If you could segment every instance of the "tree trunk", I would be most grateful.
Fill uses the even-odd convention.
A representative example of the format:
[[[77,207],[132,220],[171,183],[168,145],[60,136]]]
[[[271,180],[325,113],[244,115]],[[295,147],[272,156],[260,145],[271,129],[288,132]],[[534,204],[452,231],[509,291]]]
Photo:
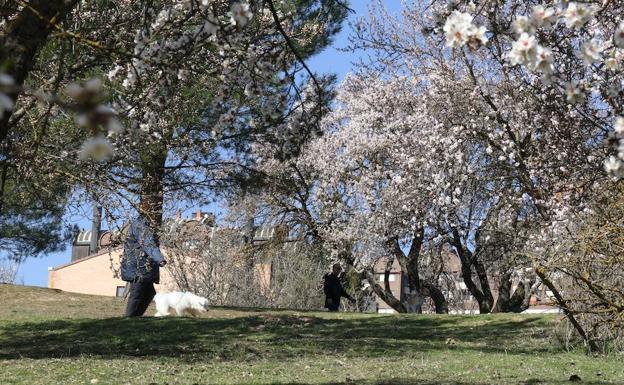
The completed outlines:
[[[147,218],[154,232],[155,237],[158,241],[158,234],[162,221],[164,197],[164,189],[163,180],[165,172],[165,164],[167,156],[166,148],[148,155],[142,165],[143,171],[143,177],[140,183],[140,197],[139,212]]]
[[[587,334],[583,328],[576,319],[572,310],[568,308],[567,303],[563,298],[557,289],[552,281],[546,276],[546,272],[544,268],[540,266],[535,269],[537,275],[546,286],[550,289],[553,294],[557,303],[562,310],[569,321],[577,331],[583,340],[588,344],[590,351],[595,352],[599,350],[598,346],[594,341],[589,338]]]
[[[498,297],[495,305],[491,312],[495,313],[504,312],[508,312],[510,302],[511,294],[511,276],[513,272],[509,271],[501,274],[498,289]]]
[[[31,0],[17,16],[6,24],[0,34],[0,64],[5,72],[13,78],[18,88],[23,85],[35,62],[35,58],[40,49],[45,45],[52,30],[59,25],[77,4],[79,0]],[[0,143],[4,143],[9,131],[9,120],[13,111],[5,111],[0,121]],[[8,95],[15,104],[19,95],[18,89]]]
[[[466,286],[477,302],[481,314],[486,314],[491,312],[493,304],[493,296],[489,287],[489,283],[486,270],[484,266],[470,250],[462,244],[460,235],[457,229],[452,228],[452,238],[450,242],[455,249],[460,260],[462,277]],[[481,288],[479,288],[472,278],[472,268],[474,265]]]
[[[420,278],[419,269],[419,264],[420,256],[424,239],[424,228],[418,228],[412,239],[411,246],[407,256],[402,252],[397,238],[393,238],[388,242],[388,246],[392,254],[399,261],[402,271],[406,273],[410,290],[408,296],[413,296],[430,297],[434,301],[436,313],[440,314],[444,313],[448,313],[448,304],[442,292],[434,283],[425,281]],[[422,303],[417,306],[413,306],[404,303],[403,305],[407,310],[418,313],[422,313]]]
[[[526,281],[520,281],[511,298],[508,308],[508,312],[520,313],[528,308],[530,303],[530,298],[532,294],[532,289],[534,280],[530,280]]]
[[[415,291],[420,291],[421,287],[420,283],[421,283],[419,272],[419,263],[421,251],[424,240],[424,228],[420,227],[415,233],[412,239],[412,243],[408,254],[406,263],[405,263],[409,281],[410,290]],[[397,241],[397,247],[399,246]]]
[[[418,260],[422,243],[422,239],[418,239],[418,231],[412,241],[409,256],[406,256],[401,249],[398,239],[394,237],[387,240],[387,247],[392,256],[393,261],[395,258],[399,263],[402,272],[405,276],[408,282],[409,290],[400,300],[407,312],[418,313],[422,313],[422,296],[420,292],[420,279],[418,269]],[[389,291],[389,283],[386,275],[386,286]],[[391,269],[391,263],[386,267]]]
[[[483,301],[479,305],[481,314],[490,313],[494,305],[494,297],[490,287],[487,271],[484,265],[480,259],[475,254],[471,254],[472,264],[475,268],[479,281],[483,295]]]
[[[509,312],[520,313],[528,308],[534,280],[520,281],[512,295],[511,290],[512,282],[511,280],[512,272],[510,271],[503,274],[500,279],[498,297],[494,308],[492,312],[496,313],[503,312]]]
[[[398,299],[394,296],[390,289],[388,280],[390,268],[392,264],[392,260],[391,260],[385,271],[385,288],[381,287],[375,278],[375,273],[373,268],[364,271],[365,276],[375,294],[383,301],[399,313],[407,313],[407,309],[405,305]]]
[[[421,286],[423,289],[424,293],[432,299],[434,303],[435,309],[436,314],[448,314],[448,305],[447,301],[442,292],[438,287],[430,283],[425,281],[421,281]]]

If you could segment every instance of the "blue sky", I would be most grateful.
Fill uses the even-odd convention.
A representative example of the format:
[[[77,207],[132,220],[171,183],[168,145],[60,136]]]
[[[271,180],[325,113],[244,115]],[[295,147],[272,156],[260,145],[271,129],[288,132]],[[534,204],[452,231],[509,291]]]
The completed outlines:
[[[336,36],[333,45],[311,59],[307,63],[312,71],[319,73],[337,73],[339,83],[353,68],[352,63],[358,60],[358,56],[351,53],[338,51],[348,45],[348,37],[350,30],[346,22],[340,34]],[[71,258],[71,248],[69,244],[65,252],[52,253],[40,258],[35,258],[28,259],[20,266],[17,274],[16,283],[21,284],[47,287],[47,274],[48,267],[57,266],[69,262]],[[353,21],[360,17],[368,15],[368,5],[377,0],[351,0],[351,8],[356,12],[350,15],[349,20]],[[82,228],[90,228],[90,218],[86,216],[75,215],[67,219]],[[393,13],[397,13],[400,9],[400,0],[383,0],[384,5]]]

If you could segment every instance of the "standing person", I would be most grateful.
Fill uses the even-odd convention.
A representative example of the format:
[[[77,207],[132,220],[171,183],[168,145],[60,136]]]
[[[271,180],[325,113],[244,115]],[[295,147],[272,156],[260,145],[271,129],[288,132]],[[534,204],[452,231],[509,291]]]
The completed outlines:
[[[332,267],[332,272],[324,274],[324,292],[326,297],[325,302],[325,307],[330,311],[338,311],[339,309],[341,297],[345,297],[352,302],[356,302],[344,289],[340,281],[342,268],[340,263],[335,263]]]
[[[156,294],[154,284],[159,284],[159,267],[165,266],[166,262],[162,255],[157,241],[147,219],[141,214],[130,221],[127,235],[124,243],[124,247],[121,265],[121,278],[130,284],[126,314],[127,317],[135,317],[143,315]]]

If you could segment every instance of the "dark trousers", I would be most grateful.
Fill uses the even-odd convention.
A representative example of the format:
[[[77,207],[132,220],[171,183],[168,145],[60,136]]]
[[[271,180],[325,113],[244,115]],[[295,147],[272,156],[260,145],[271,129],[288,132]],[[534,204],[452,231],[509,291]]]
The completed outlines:
[[[130,284],[130,287],[126,312],[126,317],[135,317],[143,315],[156,294],[153,282],[149,281],[145,282],[134,282]]]
[[[337,299],[329,297],[326,297],[325,307],[330,311],[337,311],[339,310],[340,302],[340,297],[337,298]]]

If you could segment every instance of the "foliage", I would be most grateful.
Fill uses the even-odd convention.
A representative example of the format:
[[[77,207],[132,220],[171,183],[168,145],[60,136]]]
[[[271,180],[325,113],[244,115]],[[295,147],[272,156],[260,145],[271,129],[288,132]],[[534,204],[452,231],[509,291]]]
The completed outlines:
[[[15,280],[19,264],[13,261],[0,261],[0,283],[4,284],[8,284],[15,283]]]
[[[171,228],[161,237],[169,262],[168,266],[179,289],[195,292],[207,297],[212,305],[225,306],[313,309],[319,309],[322,305],[321,278],[328,267],[315,248],[302,240],[292,239],[276,236],[261,240],[259,244],[245,241],[244,233],[234,228],[210,227],[192,222],[172,223]]]
[[[3,103],[2,132],[3,160],[19,173],[27,173],[37,179],[41,174],[67,181],[68,187],[78,187],[76,198],[100,201],[110,217],[127,213],[139,206],[159,226],[165,201],[193,200],[208,201],[207,194],[233,184],[244,183],[249,176],[249,165],[244,154],[254,142],[266,140],[281,144],[277,156],[290,156],[314,129],[321,108],[326,104],[322,82],[311,73],[299,76],[306,67],[301,60],[323,48],[340,28],[347,11],[343,3],[305,0],[240,2],[190,0],[149,3],[119,1],[16,4],[4,18],[2,52],[7,51],[0,92]],[[27,28],[45,17],[45,11],[59,14],[40,30],[32,27],[33,45],[14,35],[20,26]],[[50,34],[51,27],[62,30],[63,34]]]
[[[557,281],[564,307],[573,314],[587,334],[587,338],[604,350],[622,350],[624,346],[622,317],[624,313],[624,293],[622,289],[622,279],[624,275],[624,261],[622,257],[624,214],[622,181],[610,186],[592,200],[588,211],[579,215],[575,215],[564,225],[549,233],[549,238],[543,242],[536,251],[549,257],[544,262],[544,269],[550,272],[553,281]]]
[[[19,173],[8,164],[0,165],[0,257],[6,257],[17,261],[29,257],[36,257],[47,253],[64,250],[66,241],[74,235],[72,226],[63,222],[64,207],[67,202],[68,187],[66,182],[49,175],[38,174],[37,172]]]

